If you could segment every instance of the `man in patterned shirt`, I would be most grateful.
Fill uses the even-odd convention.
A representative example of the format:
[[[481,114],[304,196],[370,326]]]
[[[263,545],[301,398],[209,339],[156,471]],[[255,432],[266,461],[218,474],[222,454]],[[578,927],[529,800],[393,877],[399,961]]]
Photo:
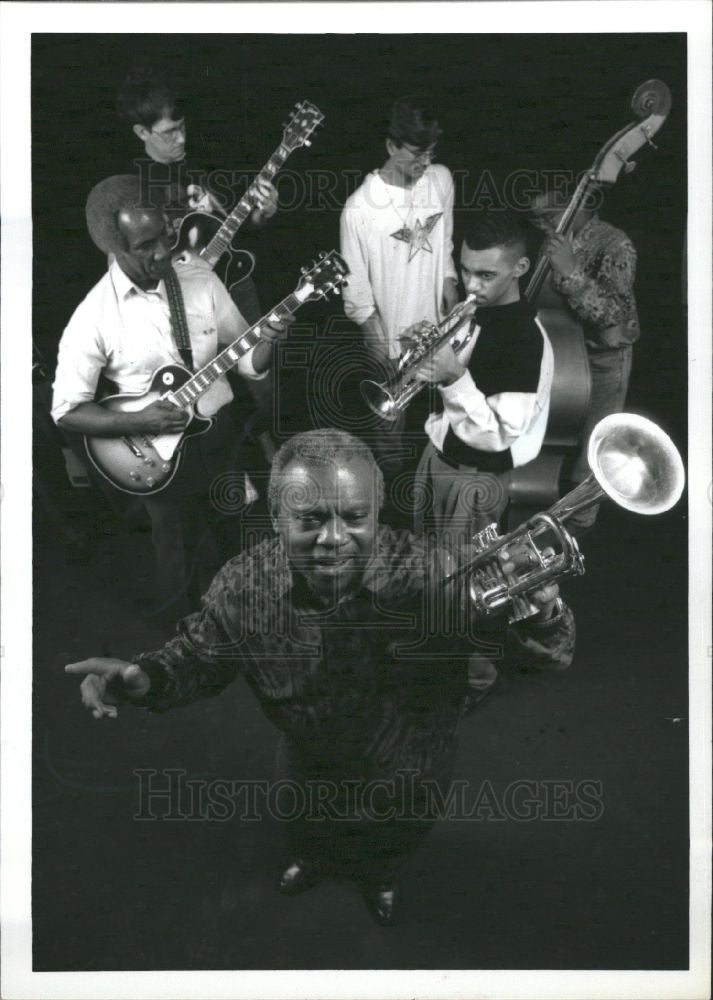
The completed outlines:
[[[335,867],[360,881],[371,914],[380,925],[394,923],[398,896],[395,874],[406,853],[422,839],[438,816],[438,801],[427,790],[450,780],[465,689],[465,659],[454,654],[458,629],[449,630],[443,611],[462,610],[460,624],[471,619],[471,605],[464,582],[443,584],[460,556],[431,548],[424,540],[377,524],[384,480],[369,449],[358,439],[340,431],[320,430],[301,433],[284,444],[274,459],[269,492],[275,535],[224,565],[205,597],[202,611],[183,620],[175,637],[158,650],[128,660],[93,658],[67,666],[67,672],[85,676],[81,686],[83,702],[97,718],[115,716],[118,702],[160,711],[219,693],[242,673],[266,715],[281,732],[282,774],[301,792],[302,812],[286,824],[291,849],[277,880],[279,889],[290,895],[313,884]],[[488,640],[525,669],[564,669],[571,663],[574,643],[573,617],[550,583],[532,595],[540,610],[534,618],[509,628],[503,620],[489,626]],[[502,561],[506,573],[528,564],[524,553],[512,549]],[[320,792],[315,815],[312,788],[328,791],[327,803]]]
[[[551,287],[563,298],[566,307],[583,327],[590,365],[592,384],[590,407],[582,434],[583,448],[575,462],[571,477],[576,485],[589,475],[586,453],[589,436],[596,423],[604,417],[623,410],[631,371],[633,344],[640,334],[634,291],[637,254],[632,242],[623,231],[601,220],[596,212],[585,206],[575,215],[569,237],[555,232],[569,202],[565,193],[551,191],[535,195],[530,207],[531,222],[547,234],[543,248],[552,268]],[[598,510],[597,505],[570,520],[569,528],[576,532],[594,525]]]

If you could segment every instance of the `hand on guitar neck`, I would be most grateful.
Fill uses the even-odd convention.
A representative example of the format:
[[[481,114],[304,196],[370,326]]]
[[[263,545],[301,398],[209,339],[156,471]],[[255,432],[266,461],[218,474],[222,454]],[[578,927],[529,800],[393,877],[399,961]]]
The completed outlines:
[[[255,206],[250,216],[250,221],[256,226],[262,225],[276,213],[278,206],[278,193],[276,187],[268,180],[259,177],[254,184],[254,190]],[[219,199],[211,192],[198,185],[192,184],[187,187],[188,201],[189,207],[194,211],[204,212],[219,216],[224,219],[229,215],[220,203]]]
[[[254,188],[256,199],[256,203],[250,218],[253,225],[259,227],[269,220],[276,213],[278,206],[278,193],[276,187],[268,180],[258,177],[255,183]]]

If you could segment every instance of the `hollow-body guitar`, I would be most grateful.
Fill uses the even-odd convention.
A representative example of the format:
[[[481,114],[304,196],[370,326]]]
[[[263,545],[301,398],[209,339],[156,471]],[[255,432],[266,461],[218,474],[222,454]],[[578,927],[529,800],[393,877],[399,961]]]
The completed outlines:
[[[251,275],[255,265],[255,257],[249,250],[232,248],[233,239],[254,208],[258,199],[258,182],[262,180],[271,181],[282,167],[292,152],[301,147],[311,145],[311,137],[325,117],[320,110],[307,100],[297,104],[284,126],[282,141],[265,164],[232,211],[223,220],[210,212],[196,211],[187,214],[181,221],[173,251],[174,261],[196,256],[217,272],[228,289]]]
[[[178,364],[167,364],[154,372],[149,389],[142,394],[116,394],[101,400],[101,405],[115,412],[129,413],[138,411],[159,400],[165,400],[189,413],[189,422],[181,432],[155,435],[139,432],[118,437],[84,436],[86,453],[97,471],[119,490],[136,495],[153,495],[168,486],[178,470],[184,448],[188,440],[209,430],[213,423],[213,419],[200,416],[194,411],[197,401],[259,341],[262,328],[269,322],[294,312],[307,302],[323,298],[343,285],[349,272],[346,264],[336,250],[320,257],[310,269],[304,268],[297,288],[273,309],[196,373]]]

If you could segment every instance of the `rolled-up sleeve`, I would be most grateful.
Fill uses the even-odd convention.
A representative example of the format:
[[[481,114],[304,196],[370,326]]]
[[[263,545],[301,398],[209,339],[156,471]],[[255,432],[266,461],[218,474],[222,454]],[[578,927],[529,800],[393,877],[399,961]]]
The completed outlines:
[[[225,287],[215,274],[211,273],[212,285],[212,294],[218,341],[222,348],[231,344],[249,329],[249,325],[242,315]],[[248,352],[240,357],[236,366],[239,373],[246,378],[255,380],[266,378],[269,372],[257,373],[252,362],[253,347]]]
[[[55,380],[53,385],[52,418],[56,422],[79,405],[95,399],[99,377],[107,362],[106,349],[100,332],[94,323],[86,320],[81,309],[74,313],[60,340]]]

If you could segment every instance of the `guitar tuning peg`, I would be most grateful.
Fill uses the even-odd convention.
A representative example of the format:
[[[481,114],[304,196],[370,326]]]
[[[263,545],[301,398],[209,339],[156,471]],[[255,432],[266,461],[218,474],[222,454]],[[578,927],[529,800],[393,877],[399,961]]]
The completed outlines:
[[[306,147],[310,147],[311,145],[312,144],[310,140],[304,140],[304,144]]]
[[[306,275],[308,271],[308,267],[304,266],[300,268],[300,272],[302,275]]]
[[[326,253],[324,252],[319,252],[318,255],[319,260],[323,260],[326,256]]]

